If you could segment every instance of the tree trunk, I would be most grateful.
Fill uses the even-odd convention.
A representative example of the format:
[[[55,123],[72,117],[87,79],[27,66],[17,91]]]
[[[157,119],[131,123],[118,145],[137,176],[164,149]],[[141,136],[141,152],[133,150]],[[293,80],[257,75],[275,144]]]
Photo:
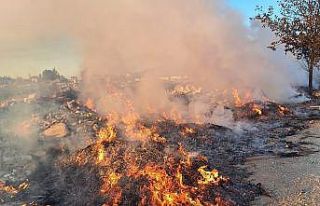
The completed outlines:
[[[311,63],[308,67],[310,68],[308,68],[309,76],[309,95],[313,96],[312,95],[313,91],[313,66]]]

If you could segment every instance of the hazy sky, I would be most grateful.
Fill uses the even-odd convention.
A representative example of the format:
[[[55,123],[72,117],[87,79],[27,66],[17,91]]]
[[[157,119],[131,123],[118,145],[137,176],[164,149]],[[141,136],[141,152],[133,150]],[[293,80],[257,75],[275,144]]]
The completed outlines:
[[[78,74],[80,59],[79,55],[77,51],[70,40],[64,39],[50,39],[48,40],[37,40],[22,42],[20,40],[18,45],[13,42],[9,42],[6,44],[2,44],[0,48],[0,76],[6,75],[13,76],[18,76],[22,77],[30,75],[35,75],[39,74],[41,70],[48,68],[54,68],[58,69],[62,73],[67,76],[77,75]]]
[[[0,76],[6,75],[11,76],[25,76],[39,74],[44,68],[52,68],[54,67],[63,74],[67,76],[78,75],[80,71],[81,58],[81,54],[75,47],[71,39],[65,38],[67,37],[26,40],[22,40],[21,36],[23,36],[25,31],[22,30],[20,35],[14,32],[10,33],[10,29],[8,29],[9,37],[8,39],[6,35],[0,35]],[[229,4],[243,14],[244,18],[244,24],[248,24],[248,18],[254,16],[256,4],[257,5],[267,6],[275,3],[276,0],[226,0]],[[5,22],[6,18],[1,18],[0,23],[6,25],[12,22]],[[9,15],[14,15],[7,11]]]

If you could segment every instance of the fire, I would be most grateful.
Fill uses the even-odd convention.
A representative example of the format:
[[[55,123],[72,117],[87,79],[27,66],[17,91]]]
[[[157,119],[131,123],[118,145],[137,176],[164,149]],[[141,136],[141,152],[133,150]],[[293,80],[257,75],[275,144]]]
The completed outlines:
[[[0,181],[0,192],[2,191],[9,194],[14,195],[15,195],[22,191],[27,189],[29,187],[29,183],[27,179],[26,181],[22,183],[16,187],[15,187],[11,185],[7,185],[3,182]]]
[[[122,177],[121,175],[114,172],[111,172],[109,175],[103,178],[104,182],[104,184],[102,186],[101,193],[104,193],[109,190],[115,186],[116,186],[116,185],[121,178]]]
[[[103,128],[99,131],[97,135],[99,138],[97,142],[97,147],[98,155],[97,162],[99,162],[103,161],[105,155],[104,144],[105,143],[109,143],[115,140],[117,134],[114,127],[112,125],[108,124],[105,128]]]
[[[146,126],[142,124],[141,118],[139,114],[135,112],[130,112],[121,116],[115,112],[112,112],[107,115],[107,119],[109,120],[110,124],[116,125],[121,125],[124,129],[124,133],[127,138],[134,141],[146,141],[151,139],[152,140],[157,142],[161,142],[165,141],[165,139],[155,132],[153,127],[146,127]],[[180,117],[177,113],[173,112],[172,111],[171,116],[175,118],[175,121],[179,122]],[[168,115],[167,118],[171,118]],[[164,121],[159,119],[158,121]]]
[[[149,177],[150,184],[149,188],[152,192],[151,201],[152,199],[153,204],[158,205],[179,205],[183,204],[192,205],[201,205],[198,199],[193,200],[188,192],[184,192],[182,188],[178,189],[180,182],[176,180],[179,179],[168,175],[164,169],[155,165],[148,165],[141,174]],[[200,204],[193,204],[198,202]]]
[[[180,143],[178,150],[178,151],[181,155],[183,158],[181,161],[181,163],[187,165],[189,168],[192,164],[192,162],[191,157],[187,151],[185,151],[185,150],[181,144]]]
[[[202,175],[202,179],[200,180],[198,180],[198,184],[202,185],[213,184],[220,184],[218,183],[222,180],[221,179],[217,170],[215,169],[214,169],[211,171],[206,171],[207,166],[203,166],[199,168],[198,167],[198,172]]]
[[[183,118],[181,113],[177,110],[173,108],[172,108],[170,112],[164,112],[163,111],[162,116],[165,120],[169,120],[173,121],[178,124],[183,122]]]
[[[195,129],[188,127],[184,127],[180,130],[182,131],[180,132],[183,137],[186,137],[192,135],[196,133]]]
[[[106,127],[101,129],[98,133],[99,140],[105,142],[111,142],[115,139],[117,134],[115,130],[114,126],[113,126],[109,124]]]
[[[98,133],[99,138],[96,144],[101,150],[97,149],[97,159],[96,163],[100,169],[102,184],[100,191],[102,196],[112,197],[103,205],[116,205],[120,204],[126,194],[121,182],[125,180],[129,180],[136,181],[140,180],[144,183],[137,188],[137,194],[139,194],[139,205],[161,205],[165,206],[186,205],[193,205],[198,206],[219,204],[217,197],[211,200],[211,202],[206,199],[206,192],[212,187],[220,185],[226,180],[220,176],[217,170],[206,171],[207,165],[202,166],[194,170],[195,165],[195,161],[206,162],[206,158],[200,156],[190,154],[181,144],[173,151],[169,153],[162,157],[155,154],[148,154],[153,156],[159,160],[150,159],[147,164],[141,164],[144,160],[139,151],[144,152],[149,150],[142,145],[138,148],[130,144],[122,148],[116,147],[112,149],[104,146],[110,142],[119,141],[125,144],[126,140],[121,137],[115,132],[114,127],[107,126]],[[153,127],[149,128],[144,126],[140,132],[146,134],[150,137],[157,137],[165,141],[155,141],[162,145],[166,144],[166,138],[158,135]],[[138,123],[129,118],[125,123]],[[194,182],[185,183],[185,179],[194,179]],[[147,142],[154,141],[152,138],[148,138]],[[155,153],[159,150],[153,148]],[[120,162],[122,166],[119,168]]]
[[[126,137],[127,137],[132,140],[137,141],[145,141],[151,138],[152,138],[153,133],[152,128],[149,128],[143,125],[140,120],[140,116],[138,113],[130,112],[122,117],[120,123],[120,124],[124,125],[124,130]]]
[[[241,107],[247,103],[251,102],[252,100],[253,102],[252,93],[250,90],[246,90],[241,92],[241,96],[239,90],[237,89],[232,89],[232,93],[234,104],[237,107]]]
[[[99,145],[98,149],[98,153],[97,162],[100,162],[104,160],[105,155],[105,151],[103,147],[103,145]]]
[[[278,111],[280,115],[285,115],[290,113],[290,110],[286,107],[279,105],[278,107]]]
[[[202,88],[201,87],[197,87],[192,85],[178,85],[173,89],[172,94],[175,95],[185,95],[189,94],[194,95],[198,94],[202,92]]]
[[[252,110],[254,113],[255,114],[259,116],[261,116],[263,114],[262,110],[259,105],[255,104],[253,104],[252,109]]]
[[[85,103],[85,106],[90,109],[93,110],[95,109],[95,104],[93,100],[94,99],[88,98]]]
[[[121,93],[112,90],[109,95],[126,106],[122,112],[111,111],[106,116],[107,124],[96,133],[97,139],[92,148],[94,153],[93,160],[80,153],[74,160],[81,164],[93,162],[97,167],[99,171],[101,183],[100,192],[101,197],[105,198],[105,205],[131,204],[131,201],[135,201],[137,205],[175,206],[182,205],[206,206],[215,205],[223,205],[224,200],[220,197],[217,188],[223,184],[227,184],[227,178],[222,177],[216,169],[209,171],[207,158],[195,152],[190,152],[180,143],[173,144],[170,138],[159,132],[159,125],[166,124],[167,121],[179,128],[178,134],[185,137],[194,135],[198,132],[192,127],[178,125],[184,121],[184,117],[177,109],[173,108],[167,112],[160,112],[147,121],[136,111],[133,102]],[[177,87],[175,91],[184,94],[195,94],[201,92],[201,88],[187,87]],[[234,93],[237,98],[237,105],[242,104],[241,99],[236,89]],[[150,106],[146,109],[150,112],[158,111]]]
[[[232,94],[234,99],[234,103],[236,107],[241,107],[243,104],[238,91],[237,89],[233,89],[232,92]]]

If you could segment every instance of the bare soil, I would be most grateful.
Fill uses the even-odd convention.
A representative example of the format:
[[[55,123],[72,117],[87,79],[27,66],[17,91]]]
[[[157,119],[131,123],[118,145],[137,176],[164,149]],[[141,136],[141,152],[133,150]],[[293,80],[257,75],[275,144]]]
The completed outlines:
[[[249,169],[253,173],[250,178],[253,182],[262,184],[270,196],[262,196],[256,199],[253,203],[253,205],[319,205],[320,199],[320,153],[315,153],[309,155],[294,157],[283,158],[266,156],[252,159],[247,162]],[[286,137],[287,140],[303,143],[307,145],[311,145],[312,149],[320,149],[320,121],[315,121],[311,123],[310,128],[302,131],[295,135]]]

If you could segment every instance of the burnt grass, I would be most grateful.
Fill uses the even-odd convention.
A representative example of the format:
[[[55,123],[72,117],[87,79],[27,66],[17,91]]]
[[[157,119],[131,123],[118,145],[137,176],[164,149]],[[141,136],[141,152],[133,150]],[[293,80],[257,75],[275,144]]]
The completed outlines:
[[[124,152],[133,152],[142,157],[139,161],[139,165],[145,165],[152,162],[158,164],[162,164],[163,157],[171,150],[176,151],[180,143],[188,152],[196,152],[208,158],[209,168],[216,168],[222,175],[231,178],[228,182],[219,186],[216,186],[207,194],[212,196],[218,194],[231,205],[248,205],[253,198],[258,195],[263,193],[263,189],[258,185],[252,184],[246,180],[249,174],[245,169],[242,169],[236,166],[244,162],[245,153],[239,151],[240,145],[244,143],[237,141],[232,130],[214,125],[207,125],[186,124],[177,125],[171,121],[159,123],[158,128],[159,134],[165,136],[168,142],[164,143],[150,142],[142,145],[136,142],[117,141],[115,144],[105,145],[106,150],[117,150],[118,155],[114,156],[111,167],[116,171],[126,170],[125,162],[122,158]],[[99,175],[99,168],[94,164],[96,157],[91,145],[77,152],[84,152],[88,160],[86,164],[80,166],[71,161],[67,163],[60,164],[60,161],[70,158],[77,154],[55,149],[50,150],[46,161],[39,164],[36,170],[29,178],[30,186],[28,190],[23,192],[16,197],[25,202],[35,202],[41,205],[99,205],[113,197],[111,196],[103,197],[99,196],[101,181]],[[135,179],[127,177],[128,178],[121,178],[119,185],[124,188],[120,205],[138,205],[140,199],[139,188],[143,185],[147,185],[147,180],[142,178]],[[181,137],[181,129],[185,127],[191,127],[195,129],[196,133],[188,137]],[[194,164],[200,166],[203,164],[195,159]],[[198,167],[194,167],[192,171],[196,172]],[[186,185],[189,178],[185,178]]]
[[[262,116],[257,116],[248,112],[249,105],[234,109],[235,119],[239,121],[245,121],[250,125],[248,129],[244,129],[240,132],[235,132],[228,128],[212,124],[177,124],[171,121],[163,121],[156,124],[158,134],[166,138],[166,143],[156,143],[151,141],[142,147],[139,143],[129,144],[125,141],[121,141],[105,146],[106,151],[117,149],[119,154],[110,167],[117,167],[122,170],[121,150],[129,149],[134,144],[134,150],[144,156],[141,165],[150,162],[161,162],[161,158],[169,148],[177,148],[180,144],[189,152],[196,152],[206,157],[209,168],[218,170],[221,175],[229,178],[228,182],[213,189],[210,194],[218,194],[231,205],[249,205],[258,195],[267,195],[262,185],[249,182],[250,172],[242,166],[248,158],[263,155],[274,155],[282,158],[299,155],[306,155],[316,152],[303,144],[288,142],[285,137],[292,135],[308,127],[309,122],[320,118],[319,111],[311,110],[309,106],[318,104],[319,100],[312,100],[306,103],[285,105],[290,112],[283,114],[278,113],[278,105],[274,103],[259,103],[264,110]],[[113,196],[105,197],[100,197],[99,192],[102,183],[99,174],[99,168],[94,163],[95,156],[90,144],[88,147],[72,152],[67,148],[53,147],[46,152],[46,157],[39,162],[34,172],[28,177],[30,184],[28,189],[19,193],[16,197],[9,199],[13,201],[41,205],[100,205]],[[118,183],[124,187],[123,197],[120,205],[138,205],[139,200],[138,187],[147,183],[145,179],[123,179]],[[65,160],[84,152],[90,161],[80,166],[70,161],[66,163]],[[181,136],[181,132],[185,127],[194,129],[195,132],[184,137]],[[148,120],[144,124],[148,127]]]
[[[88,164],[83,166],[75,165],[57,165],[57,160],[62,157],[68,155],[68,152],[52,148],[48,152],[47,160],[39,163],[35,171],[31,174],[29,179],[31,184],[27,191],[18,194],[17,199],[21,201],[30,203],[33,202],[39,205],[99,205],[103,202],[99,202],[99,198],[97,195],[100,185],[98,169],[95,165]]]

